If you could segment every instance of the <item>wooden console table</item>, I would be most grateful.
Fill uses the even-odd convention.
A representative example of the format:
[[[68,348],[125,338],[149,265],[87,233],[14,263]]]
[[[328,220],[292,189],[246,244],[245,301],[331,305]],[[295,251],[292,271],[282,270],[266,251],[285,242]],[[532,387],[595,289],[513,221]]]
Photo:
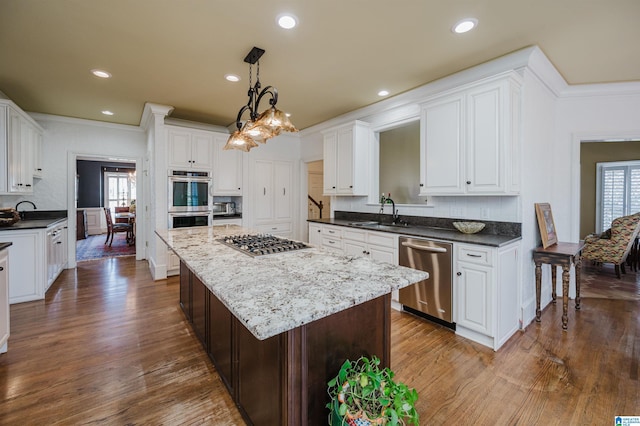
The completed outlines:
[[[581,252],[584,246],[584,241],[578,243],[566,243],[560,242],[547,248],[539,247],[534,250],[533,259],[535,264],[536,286],[536,321],[540,323],[541,309],[540,311],[541,288],[541,266],[543,263],[551,265],[552,277],[552,303],[556,304],[556,270],[557,266],[562,266],[562,278],[563,305],[562,326],[563,330],[567,330],[568,314],[567,316],[570,272],[571,265],[574,265],[575,269],[576,291],[575,306],[576,311],[580,309],[580,284]]]

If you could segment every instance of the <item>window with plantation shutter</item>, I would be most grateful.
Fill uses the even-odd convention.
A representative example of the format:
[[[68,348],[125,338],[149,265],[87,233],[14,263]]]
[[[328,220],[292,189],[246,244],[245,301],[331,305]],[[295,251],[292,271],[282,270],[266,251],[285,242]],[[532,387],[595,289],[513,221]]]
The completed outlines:
[[[610,227],[613,220],[619,217],[640,212],[640,161],[597,163],[597,174],[598,178],[597,191],[596,220],[596,232],[602,232]]]

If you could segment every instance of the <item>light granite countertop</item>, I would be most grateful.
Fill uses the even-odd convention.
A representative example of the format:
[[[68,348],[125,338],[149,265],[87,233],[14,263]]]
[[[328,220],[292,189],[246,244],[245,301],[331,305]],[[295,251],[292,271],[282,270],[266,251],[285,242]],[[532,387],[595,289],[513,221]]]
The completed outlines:
[[[374,261],[363,257],[336,255],[315,247],[289,252],[253,257],[247,255],[216,241],[224,236],[257,233],[235,225],[175,229],[155,232],[256,338],[263,340],[392,292],[427,278],[426,272]]]

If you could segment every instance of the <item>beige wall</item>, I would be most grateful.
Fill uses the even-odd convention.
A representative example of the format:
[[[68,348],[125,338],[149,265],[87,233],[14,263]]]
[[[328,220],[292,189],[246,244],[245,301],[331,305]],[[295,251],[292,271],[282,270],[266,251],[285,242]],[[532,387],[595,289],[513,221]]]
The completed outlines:
[[[596,163],[601,162],[608,162],[640,160],[640,141],[634,141],[630,142],[596,142],[582,143],[580,150],[581,183],[580,206],[580,239],[591,233],[595,232],[596,187]]]
[[[420,164],[420,126],[418,121],[400,127],[379,133],[380,144],[379,187],[381,193],[391,193],[391,197],[396,204],[417,204],[425,201],[418,198],[419,188]]]

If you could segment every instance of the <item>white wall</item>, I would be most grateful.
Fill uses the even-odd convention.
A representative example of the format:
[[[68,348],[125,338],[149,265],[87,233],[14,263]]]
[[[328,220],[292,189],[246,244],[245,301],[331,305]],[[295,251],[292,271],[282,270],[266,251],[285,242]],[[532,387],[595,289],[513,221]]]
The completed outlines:
[[[68,153],[73,152],[85,154],[115,157],[142,157],[144,153],[144,134],[138,127],[119,125],[40,114],[29,114],[44,128],[42,161],[43,165],[43,179],[34,179],[34,191],[33,195],[0,196],[0,207],[11,207],[21,200],[29,200],[34,202],[39,209],[46,210],[67,210],[67,183]]]

